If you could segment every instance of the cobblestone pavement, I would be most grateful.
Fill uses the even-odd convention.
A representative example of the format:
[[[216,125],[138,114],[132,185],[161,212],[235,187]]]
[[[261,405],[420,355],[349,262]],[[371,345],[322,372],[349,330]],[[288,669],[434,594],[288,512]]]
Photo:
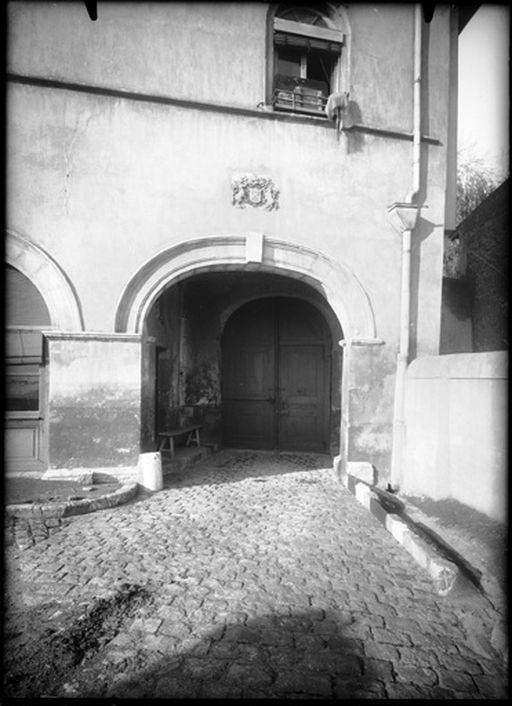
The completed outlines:
[[[327,456],[224,451],[168,480],[163,491],[138,498],[124,506],[74,518],[68,526],[47,541],[24,551],[8,548],[8,592],[7,651],[17,655],[19,671],[31,628],[20,627],[31,610],[46,610],[48,624],[61,618],[79,607],[82,611],[114,593],[124,583],[145,587],[148,598],[99,641],[89,640],[89,652],[56,682],[44,696],[135,698],[167,697],[278,698],[506,698],[506,672],[484,635],[493,622],[484,602],[473,594],[439,597],[429,576],[378,522],[335,478]],[[474,630],[468,629],[467,612],[472,612]]]

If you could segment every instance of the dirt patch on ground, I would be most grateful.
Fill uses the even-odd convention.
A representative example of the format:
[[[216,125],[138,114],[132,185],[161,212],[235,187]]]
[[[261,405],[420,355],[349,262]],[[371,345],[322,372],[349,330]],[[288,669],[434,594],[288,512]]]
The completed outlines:
[[[117,490],[122,486],[116,481],[105,483],[86,485],[75,481],[57,480],[48,480],[19,477],[6,478],[4,485],[5,501],[7,505],[16,504],[44,503],[55,502],[66,502],[71,500],[88,499],[94,499]]]
[[[11,613],[5,625],[4,695],[15,698],[31,698],[44,696],[65,695],[76,696],[71,685],[76,668],[85,666],[96,657],[101,648],[115,637],[124,624],[151,600],[150,592],[144,587],[136,584],[122,584],[110,597],[97,599],[92,606],[66,610],[57,603]]]

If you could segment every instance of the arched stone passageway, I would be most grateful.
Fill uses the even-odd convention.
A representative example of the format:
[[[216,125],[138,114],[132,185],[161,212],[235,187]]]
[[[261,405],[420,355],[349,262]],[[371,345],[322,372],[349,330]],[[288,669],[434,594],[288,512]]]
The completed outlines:
[[[211,431],[213,443],[222,442],[221,395],[221,340],[222,328],[232,312],[245,302],[263,296],[295,296],[314,305],[324,316],[331,332],[331,351],[333,370],[331,379],[329,447],[331,455],[340,455],[342,466],[351,453],[358,460],[365,455],[356,448],[350,449],[352,366],[356,370],[367,364],[374,365],[376,349],[383,343],[376,336],[375,318],[369,297],[356,276],[345,264],[332,260],[315,250],[255,233],[237,236],[211,236],[188,241],[163,250],[145,263],[131,278],[120,296],[115,319],[115,332],[127,334],[142,334],[141,417],[141,451],[154,449],[159,429],[172,428],[193,418],[204,425],[206,441]],[[241,277],[246,283],[253,281],[252,290],[233,296],[231,277]],[[214,298],[210,290],[199,287],[201,277],[222,283]],[[215,300],[215,314],[209,310]],[[344,349],[338,345],[343,338]],[[191,327],[191,313],[195,323]]]
[[[230,271],[195,274],[169,287],[161,294],[148,314],[144,328],[142,389],[143,447],[152,448],[155,430],[176,426],[190,418],[204,425],[204,440],[224,445],[248,444],[250,440],[232,439],[227,433],[229,408],[225,374],[230,367],[240,369],[237,349],[230,346],[226,350],[226,332],[234,318],[247,318],[249,330],[254,320],[250,310],[246,316],[244,309],[254,307],[271,308],[277,300],[295,303],[281,323],[289,328],[295,316],[295,338],[288,336],[277,351],[281,365],[280,376],[293,369],[301,375],[299,359],[309,355],[321,359],[319,409],[320,430],[315,441],[305,445],[312,450],[337,451],[339,446],[340,400],[342,365],[342,348],[337,344],[344,334],[334,313],[320,293],[301,281],[281,275],[256,272]],[[285,401],[276,389],[273,401],[267,405],[274,424]],[[284,442],[283,430],[280,441],[276,436],[254,445],[278,448],[291,442]],[[262,387],[283,387],[278,380],[261,380]],[[300,330],[297,320],[311,320],[309,332]],[[276,352],[268,349],[264,355],[273,358]],[[267,320],[263,326],[274,326]],[[293,444],[300,446],[298,439]],[[259,371],[265,375],[270,371]]]

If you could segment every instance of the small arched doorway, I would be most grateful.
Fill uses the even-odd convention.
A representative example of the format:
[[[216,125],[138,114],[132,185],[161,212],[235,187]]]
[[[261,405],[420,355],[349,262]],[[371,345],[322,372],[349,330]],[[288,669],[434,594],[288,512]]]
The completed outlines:
[[[328,451],[330,422],[331,335],[323,317],[316,307],[301,299],[288,297],[268,297],[251,301],[237,309],[226,322],[222,338],[222,421],[223,445],[232,447],[312,451]]]

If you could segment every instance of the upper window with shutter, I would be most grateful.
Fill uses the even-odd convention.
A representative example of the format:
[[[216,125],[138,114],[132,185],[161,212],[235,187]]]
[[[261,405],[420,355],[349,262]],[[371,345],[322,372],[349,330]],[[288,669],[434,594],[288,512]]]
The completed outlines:
[[[327,16],[314,7],[286,5],[277,9],[273,18],[272,33],[272,104],[275,110],[287,111],[324,116],[325,107],[329,95],[338,89],[341,51],[343,46],[344,36],[340,30],[333,28]]]

